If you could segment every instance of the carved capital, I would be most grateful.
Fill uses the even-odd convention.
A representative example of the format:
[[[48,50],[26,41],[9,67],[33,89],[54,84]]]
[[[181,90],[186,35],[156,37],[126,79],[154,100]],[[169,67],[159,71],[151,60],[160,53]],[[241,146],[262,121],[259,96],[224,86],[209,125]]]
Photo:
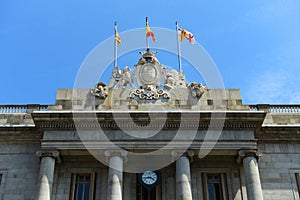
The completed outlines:
[[[191,161],[189,162],[193,162],[193,157],[195,154],[194,150],[189,150],[185,151],[181,150],[173,150],[172,152],[171,150],[172,160],[174,161],[178,159],[178,158],[182,156],[186,157]]]
[[[257,159],[257,161],[258,161],[262,154],[262,152],[260,150],[256,149],[242,149],[238,151],[238,155],[237,160],[238,163],[242,163],[242,160],[247,157],[253,157]]]
[[[124,150],[120,150],[108,149],[110,150],[106,150],[105,149],[104,154],[107,158],[107,162],[108,162],[110,157],[117,156],[122,158],[124,162],[127,162],[127,158],[128,152]]]
[[[50,157],[55,159],[56,161],[60,163],[61,162],[60,158],[59,154],[60,155],[59,151],[55,149],[42,149],[36,152],[36,156],[42,159],[42,158],[46,157]]]

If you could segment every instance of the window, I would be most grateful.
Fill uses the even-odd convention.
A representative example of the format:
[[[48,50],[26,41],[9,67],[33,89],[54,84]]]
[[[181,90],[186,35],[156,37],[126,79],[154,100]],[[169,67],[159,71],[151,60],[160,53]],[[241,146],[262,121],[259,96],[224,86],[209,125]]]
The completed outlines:
[[[93,173],[91,174],[72,174],[71,189],[71,191],[70,200],[92,200],[94,195],[94,190],[95,174]]]
[[[161,184],[160,183],[151,189],[147,188],[140,183],[138,176],[138,173],[136,179],[137,183],[136,188],[136,200],[161,200],[162,198]]]
[[[227,194],[226,175],[224,174],[220,174],[204,173],[202,177],[203,177],[204,195],[204,199],[209,200],[227,200]]]
[[[295,173],[297,186],[298,190],[299,198],[300,196],[300,174],[299,173]]]
[[[212,99],[208,99],[207,102],[208,105],[213,105],[213,100]]]
[[[6,175],[7,171],[5,170],[1,170],[0,168],[0,199],[2,199],[5,192],[4,188],[5,190],[6,179]]]

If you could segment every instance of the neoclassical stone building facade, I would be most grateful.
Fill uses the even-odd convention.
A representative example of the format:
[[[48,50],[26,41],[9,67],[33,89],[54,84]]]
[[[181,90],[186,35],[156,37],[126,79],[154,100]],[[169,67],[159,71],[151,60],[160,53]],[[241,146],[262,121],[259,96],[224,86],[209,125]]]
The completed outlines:
[[[188,199],[245,200],[273,200],[277,199],[284,200],[299,199],[300,169],[300,105],[270,105],[266,104],[250,105],[243,105],[238,89],[209,89],[198,83],[187,83],[183,72],[169,69],[159,63],[154,54],[147,49],[132,70],[125,68],[121,71],[115,67],[109,84],[97,83],[94,89],[61,89],[57,91],[56,103],[52,105],[0,105],[0,199],[10,200],[25,199],[53,200],[74,199],[145,200]]]

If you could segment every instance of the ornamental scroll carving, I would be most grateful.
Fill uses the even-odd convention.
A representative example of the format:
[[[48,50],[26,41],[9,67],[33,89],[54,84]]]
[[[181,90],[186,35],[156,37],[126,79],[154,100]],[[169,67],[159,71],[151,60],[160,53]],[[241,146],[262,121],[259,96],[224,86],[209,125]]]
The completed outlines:
[[[164,99],[169,99],[170,97],[168,93],[165,90],[161,89],[157,89],[157,88],[152,86],[148,86],[148,87],[142,89],[138,89],[133,91],[129,94],[129,98],[133,99],[137,97],[138,99],[143,100],[157,100],[162,97]]]

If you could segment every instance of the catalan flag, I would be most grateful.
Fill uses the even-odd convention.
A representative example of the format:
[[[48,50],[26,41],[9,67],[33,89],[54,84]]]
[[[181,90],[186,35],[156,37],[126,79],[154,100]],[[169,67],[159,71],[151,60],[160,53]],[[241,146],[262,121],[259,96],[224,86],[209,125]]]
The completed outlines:
[[[122,43],[117,29],[117,25],[115,22],[115,40],[118,45],[121,45]]]
[[[185,37],[191,44],[195,44],[196,42],[193,34],[190,32],[184,29],[180,28],[178,28],[178,31],[180,31],[180,41],[182,42],[184,39]]]
[[[146,36],[147,38],[151,36],[153,41],[156,42],[156,38],[155,38],[154,34],[150,28],[148,24],[148,20],[146,17]]]

